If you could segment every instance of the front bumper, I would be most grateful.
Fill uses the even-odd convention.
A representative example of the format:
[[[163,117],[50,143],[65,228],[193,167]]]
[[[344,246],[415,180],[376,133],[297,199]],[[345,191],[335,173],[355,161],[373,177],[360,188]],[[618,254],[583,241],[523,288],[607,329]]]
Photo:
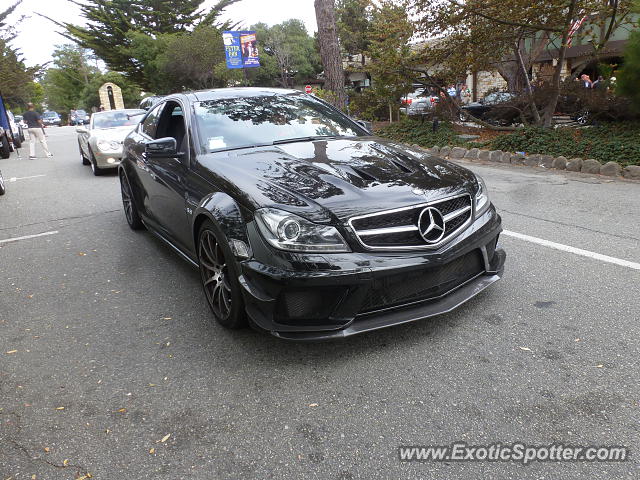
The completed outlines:
[[[115,168],[121,163],[122,155],[122,150],[116,151],[112,151],[102,152],[96,147],[93,151],[94,157],[96,161],[98,168]]]
[[[500,279],[503,273],[506,253],[496,245],[501,228],[500,218],[492,207],[457,237],[437,251],[380,253],[360,252],[326,255],[296,254],[279,252],[280,260],[266,265],[255,258],[263,258],[260,244],[254,259],[242,262],[240,281],[248,315],[257,326],[281,338],[295,340],[323,340],[341,338],[394,325],[420,320],[451,311]]]

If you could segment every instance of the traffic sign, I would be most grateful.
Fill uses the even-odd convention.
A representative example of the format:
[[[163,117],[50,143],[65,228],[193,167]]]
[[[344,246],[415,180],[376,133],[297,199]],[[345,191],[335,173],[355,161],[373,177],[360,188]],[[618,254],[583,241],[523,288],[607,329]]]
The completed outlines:
[[[305,88],[305,93],[309,94],[312,93],[313,89],[312,86],[308,85],[306,85]]]

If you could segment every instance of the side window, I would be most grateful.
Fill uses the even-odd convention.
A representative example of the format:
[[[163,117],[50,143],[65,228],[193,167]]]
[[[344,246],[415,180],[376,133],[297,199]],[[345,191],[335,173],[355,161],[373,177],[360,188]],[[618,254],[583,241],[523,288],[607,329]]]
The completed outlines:
[[[155,138],[155,136],[158,120],[159,114],[165,104],[160,104],[150,112],[144,120],[141,126],[142,132],[151,138]]]

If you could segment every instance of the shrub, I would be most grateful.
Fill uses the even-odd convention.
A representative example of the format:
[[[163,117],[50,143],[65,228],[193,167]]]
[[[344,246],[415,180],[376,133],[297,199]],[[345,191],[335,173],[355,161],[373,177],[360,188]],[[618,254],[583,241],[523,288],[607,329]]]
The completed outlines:
[[[523,151],[529,154],[544,154],[556,156],[593,158],[603,162],[616,161],[624,165],[640,165],[640,144],[637,140],[640,136],[640,123],[635,123],[606,123],[596,127],[582,129],[562,128],[552,130],[532,127],[524,128],[511,134],[500,136],[485,144],[489,148],[512,152]]]
[[[466,145],[467,142],[459,138],[452,128],[451,124],[446,122],[441,123],[437,131],[433,133],[432,122],[428,121],[422,122],[418,119],[405,119],[402,121],[385,127],[376,132],[380,136],[386,137],[401,142],[411,144],[417,144],[428,148],[436,145],[441,146],[447,145],[456,146]]]

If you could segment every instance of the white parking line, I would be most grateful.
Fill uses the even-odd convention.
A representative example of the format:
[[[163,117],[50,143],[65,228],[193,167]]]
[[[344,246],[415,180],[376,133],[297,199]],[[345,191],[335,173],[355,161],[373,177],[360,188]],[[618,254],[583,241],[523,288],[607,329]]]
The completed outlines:
[[[558,250],[563,251],[617,265],[633,269],[640,270],[640,263],[637,263],[585,250],[570,246],[557,243],[543,239],[515,232],[505,230],[501,234],[508,236],[544,246]]]
[[[24,236],[5,239],[0,239],[0,244],[14,242],[27,239],[51,235],[59,233],[59,231],[47,231],[49,232],[45,232],[38,234]]]
[[[22,180],[27,179],[42,177],[47,176],[43,174],[41,174],[39,175],[30,176],[24,177],[13,177],[9,178],[8,182],[14,182],[18,180]]]

